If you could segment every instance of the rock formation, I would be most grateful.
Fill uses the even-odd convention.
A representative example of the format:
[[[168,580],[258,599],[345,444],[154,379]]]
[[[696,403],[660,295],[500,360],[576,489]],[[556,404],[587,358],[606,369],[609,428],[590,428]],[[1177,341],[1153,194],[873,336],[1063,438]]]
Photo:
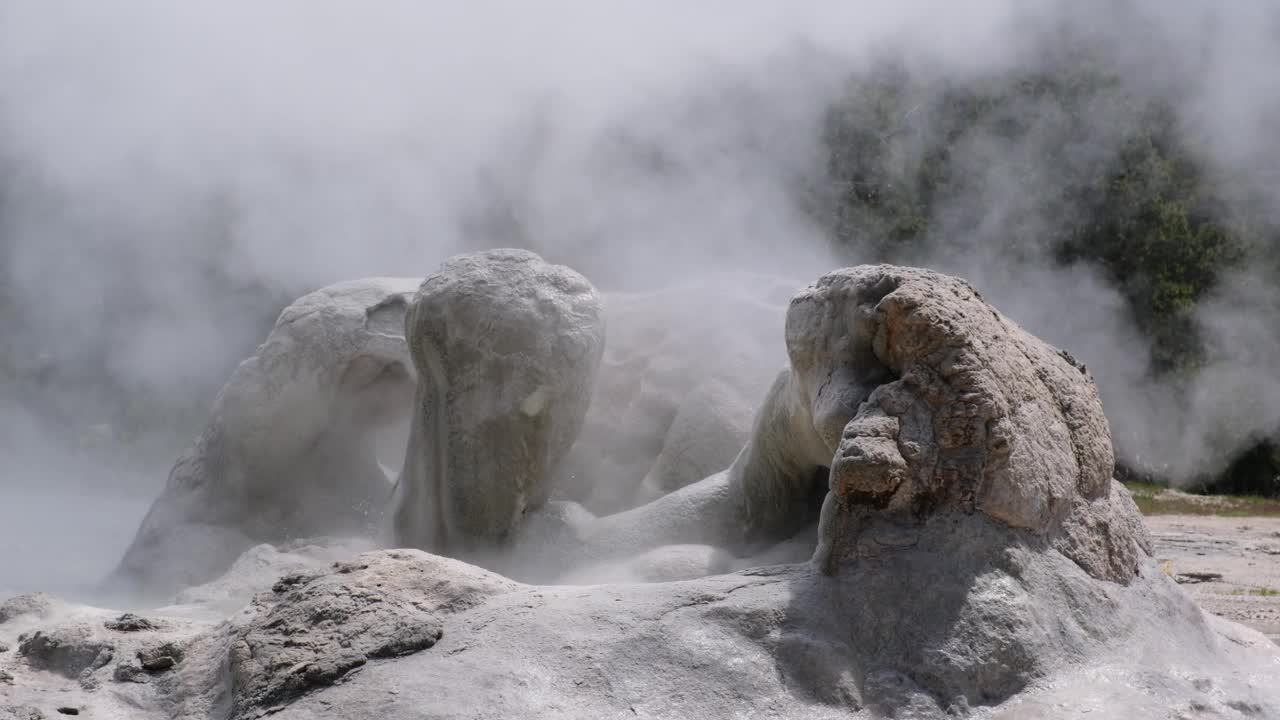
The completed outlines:
[[[207,429],[173,467],[164,491],[150,509],[111,581],[115,586],[161,594],[215,578],[245,550],[258,543],[321,535],[368,534],[392,488],[377,458],[377,431],[404,421],[416,378],[403,337],[404,310],[418,282],[398,279],[371,279],[337,284],[304,296],[282,312],[272,332],[254,356],[241,363],[216,399]]]
[[[729,466],[749,437],[757,406],[786,357],[778,340],[788,300],[801,283],[748,273],[709,272],[697,280],[650,292],[605,293],[603,299],[609,334],[584,427],[562,468],[558,498],[580,502],[594,514],[616,513],[693,483]]]
[[[837,449],[831,465],[830,494],[822,529],[823,563],[853,560],[861,550],[854,537],[870,521],[914,522],[944,512],[973,513],[1033,538],[1041,538],[1095,577],[1122,582],[1132,579],[1151,548],[1137,509],[1122,486],[1113,480],[1114,460],[1109,428],[1095,386],[1082,365],[1027,333],[991,307],[965,281],[922,270],[878,266],[853,268],[828,274],[793,298],[786,329],[793,368],[812,404],[815,426],[826,445]],[[843,395],[829,396],[831,388],[853,388]]]
[[[1204,614],[1154,563],[1136,506],[1113,477],[1109,429],[1087,370],[1010,322],[961,280],[918,269],[871,265],[832,272],[795,294],[785,317],[787,365],[766,394],[746,444],[729,468],[624,512],[597,517],[575,503],[542,502],[584,414],[600,337],[598,302],[585,280],[524,253],[504,251],[454,259],[422,286],[408,318],[410,344],[419,384],[397,515],[405,535],[438,552],[477,554],[479,560],[517,576],[546,561],[568,585],[527,585],[463,562],[409,549],[372,551],[328,565],[257,547],[239,572],[261,578],[261,566],[291,568],[228,621],[183,619],[158,610],[143,630],[113,614],[66,618],[47,597],[7,603],[0,641],[20,644],[22,656],[0,659],[23,713],[40,701],[50,683],[77,678],[64,696],[102,717],[247,718],[385,717],[744,717],[1063,718],[1280,717],[1280,649],[1255,632]],[[226,577],[206,587],[247,594],[251,586]],[[797,549],[814,561],[787,562]]]
[[[1112,476],[1113,459],[1108,426],[1094,385],[1084,369],[1002,316],[963,281],[923,270],[885,266],[864,266],[830,273],[795,295],[786,316],[786,345],[790,363],[767,393],[746,446],[727,470],[636,509],[602,518],[568,519],[572,537],[548,543],[562,560],[578,553],[594,562],[648,551],[661,544],[718,544],[746,557],[800,532],[823,511],[818,554],[824,568],[857,556],[859,535],[869,526],[890,523],[908,536],[936,515],[975,513],[1034,542],[1044,541],[1097,577],[1126,582],[1150,549],[1136,506]]]
[[[548,264],[531,252],[516,250],[496,250],[450,258],[438,272],[426,279],[412,301],[406,324],[407,339],[419,379],[404,468],[399,478],[394,508],[395,544],[453,554],[502,545],[527,512],[539,508],[550,495],[554,472],[580,431],[604,343],[604,324],[598,295],[586,279],[566,267]]]
[[[110,584],[159,596],[214,578],[250,546],[345,532],[367,534],[390,496],[377,469],[401,466],[417,374],[404,339],[404,317],[419,280],[377,278],[341,283],[304,296],[287,308],[262,346],[236,370],[220,394],[205,432],[174,466],[167,487],[148,514]],[[612,513],[698,480],[730,463],[747,438],[759,393],[783,357],[768,329],[775,318],[780,325],[790,285],[761,276],[727,275],[664,291],[608,295],[603,299],[609,336],[582,431],[559,467],[545,473],[538,492]],[[529,374],[514,361],[491,371]],[[477,417],[477,405],[459,411],[462,419]]]

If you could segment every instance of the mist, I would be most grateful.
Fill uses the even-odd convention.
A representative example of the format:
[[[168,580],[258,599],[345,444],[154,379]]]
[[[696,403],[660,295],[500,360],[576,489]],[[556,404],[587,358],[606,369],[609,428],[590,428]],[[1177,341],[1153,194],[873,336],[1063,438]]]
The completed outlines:
[[[862,244],[837,248],[813,203],[828,181],[822,123],[850,77],[889,56],[930,84],[984,77],[1039,62],[1063,27],[1099,42],[1129,84],[1168,100],[1206,163],[1280,220],[1280,185],[1272,169],[1280,153],[1280,18],[1273,2],[965,3],[708,2],[704,3],[441,3],[278,0],[270,3],[119,0],[111,3],[8,0],[0,8],[0,321],[6,335],[0,361],[18,379],[0,385],[0,547],[21,549],[0,559],[0,589],[66,586],[107,570],[122,550],[180,448],[198,432],[216,390],[291,299],[333,281],[375,275],[426,276],[451,254],[486,247],[525,246],[580,271],[603,290],[647,290],[728,268],[810,279],[833,267],[873,259],[874,228]],[[1025,167],[1026,148],[975,136],[956,149],[985,190],[943,207],[927,250],[911,261],[968,278],[1003,312],[1086,363],[1099,383],[1121,456],[1184,480],[1226,464],[1233,451],[1280,428],[1280,302],[1270,270],[1258,266],[1226,278],[1196,318],[1216,352],[1176,393],[1153,374],[1146,345],[1115,286],[1088,264],[1062,266],[1033,241],[1010,252],[1009,229],[1032,238],[1053,219],[1027,210],[1031,188],[1057,188],[1073,168]],[[1103,98],[1078,161],[1085,166],[1116,151]],[[893,138],[891,158],[908,156],[928,122],[928,93],[921,113]],[[1018,110],[1036,122],[1052,123],[1054,108],[1031,105]]]

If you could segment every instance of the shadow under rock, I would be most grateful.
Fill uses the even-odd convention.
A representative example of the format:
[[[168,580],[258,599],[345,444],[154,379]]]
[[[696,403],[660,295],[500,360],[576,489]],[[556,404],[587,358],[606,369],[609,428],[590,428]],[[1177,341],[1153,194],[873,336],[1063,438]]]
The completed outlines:
[[[1017,693],[1046,671],[1048,663],[1079,646],[1103,639],[1070,619],[1054,618],[1054,608],[1041,606],[1036,597],[1055,568],[1038,567],[1040,558],[1078,568],[1048,548],[1043,539],[996,525],[980,516],[955,513],[935,516],[919,525],[897,524],[883,518],[869,518],[850,537],[833,575],[825,575],[812,565],[789,580],[791,593],[775,654],[778,670],[790,692],[810,702],[853,710],[864,708],[884,717],[928,717],[964,713],[972,706],[997,704]],[[1105,608],[1116,601],[1099,589],[1084,604]],[[1028,572],[1042,576],[1028,579]]]

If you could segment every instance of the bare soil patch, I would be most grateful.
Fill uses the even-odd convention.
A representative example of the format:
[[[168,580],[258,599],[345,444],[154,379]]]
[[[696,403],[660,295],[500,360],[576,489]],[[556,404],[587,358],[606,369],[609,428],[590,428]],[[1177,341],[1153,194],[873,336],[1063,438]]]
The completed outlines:
[[[1155,542],[1155,554],[1163,570],[1178,580],[1206,611],[1257,629],[1280,642],[1280,516],[1237,517],[1208,514],[1171,515],[1158,513],[1144,518]]]

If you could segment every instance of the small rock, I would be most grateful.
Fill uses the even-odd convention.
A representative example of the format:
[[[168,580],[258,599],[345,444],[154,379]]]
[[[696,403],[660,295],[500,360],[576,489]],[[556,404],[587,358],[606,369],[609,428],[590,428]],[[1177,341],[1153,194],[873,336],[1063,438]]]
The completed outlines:
[[[123,682],[144,683],[149,682],[149,675],[140,665],[131,663],[118,663],[113,672],[113,679],[118,682]]]
[[[1174,575],[1175,582],[1182,584],[1195,584],[1219,581],[1224,576],[1220,573],[1206,572],[1187,572]]]
[[[0,683],[7,683],[11,684],[14,678],[12,674],[4,670],[0,670]]]
[[[78,683],[83,690],[90,691],[96,690],[100,684],[98,680],[94,676],[95,668],[91,668],[83,671],[78,678]]]
[[[280,578],[272,587],[273,593],[282,593],[304,585],[320,576],[322,574],[316,573],[297,572],[286,575]]]
[[[155,647],[142,650],[137,653],[137,657],[143,669],[149,672],[161,672],[169,669],[181,661],[183,654],[181,649],[176,644],[169,642]]]
[[[159,672],[173,667],[176,663],[173,657],[165,655],[152,658],[142,661],[142,665],[144,669],[150,672]]]
[[[236,692],[237,715],[253,716],[314,689],[345,682],[371,659],[399,657],[431,648],[442,636],[442,623],[423,600],[423,592],[389,582],[420,558],[414,550],[394,557],[376,556],[376,565],[365,556],[335,565],[332,573],[320,575],[303,583],[287,583],[288,592],[257,597],[254,619],[237,629],[230,657],[231,676]],[[483,584],[473,587],[476,593],[499,590]]]
[[[158,625],[147,619],[131,613],[125,613],[113,620],[106,621],[104,625],[107,629],[122,632],[134,632],[146,630],[154,630],[158,629]]]

